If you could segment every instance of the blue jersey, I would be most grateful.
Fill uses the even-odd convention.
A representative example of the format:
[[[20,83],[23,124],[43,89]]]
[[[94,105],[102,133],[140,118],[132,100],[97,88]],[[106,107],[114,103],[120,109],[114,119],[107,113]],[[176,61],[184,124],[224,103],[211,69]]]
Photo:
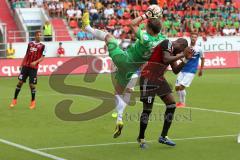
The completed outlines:
[[[199,62],[199,59],[204,57],[204,55],[201,47],[197,45],[196,44],[193,48],[195,52],[195,53],[191,59],[187,62],[181,71],[181,72],[194,73],[194,75],[197,71]]]

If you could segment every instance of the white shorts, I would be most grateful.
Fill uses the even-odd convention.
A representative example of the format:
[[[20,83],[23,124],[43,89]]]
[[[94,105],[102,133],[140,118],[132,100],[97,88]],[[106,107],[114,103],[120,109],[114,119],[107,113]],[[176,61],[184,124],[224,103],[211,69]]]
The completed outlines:
[[[180,72],[177,77],[176,84],[174,85],[178,86],[183,85],[181,86],[189,87],[190,86],[193,79],[195,75],[194,73]]]

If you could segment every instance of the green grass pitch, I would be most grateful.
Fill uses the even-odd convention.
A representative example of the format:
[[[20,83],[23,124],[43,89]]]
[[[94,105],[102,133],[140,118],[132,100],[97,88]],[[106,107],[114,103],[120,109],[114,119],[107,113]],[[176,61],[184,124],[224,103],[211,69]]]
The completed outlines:
[[[49,77],[38,77],[37,94],[37,107],[34,111],[28,108],[30,101],[30,92],[26,83],[23,87],[18,99],[18,105],[13,109],[8,109],[17,81],[17,77],[11,78],[1,78],[0,81],[0,138],[12,142],[29,147],[33,149],[54,148],[50,150],[44,149],[40,151],[46,153],[70,160],[140,160],[151,160],[155,159],[170,160],[235,160],[240,159],[240,144],[237,143],[237,134],[240,133],[240,108],[239,104],[240,96],[240,69],[226,69],[222,70],[205,70],[202,78],[196,76],[191,87],[187,89],[187,106],[190,108],[178,109],[176,113],[181,118],[174,121],[169,133],[169,137],[176,140],[177,146],[173,148],[160,144],[158,144],[157,140],[162,129],[163,121],[157,115],[163,114],[165,109],[161,101],[157,97],[152,117],[146,132],[146,140],[150,141],[148,150],[141,150],[135,142],[139,129],[138,115],[142,109],[141,103],[128,107],[126,110],[128,117],[125,116],[125,124],[122,135],[117,139],[113,139],[112,135],[115,125],[115,120],[111,118],[111,112],[93,120],[82,122],[77,121],[73,122],[67,121],[63,121],[56,117],[54,110],[57,103],[66,98],[74,101],[71,108],[71,112],[76,113],[85,112],[95,108],[101,102],[92,98],[74,95],[67,95],[56,92],[49,87]],[[52,159],[21,149],[0,142],[0,160],[43,160]],[[99,76],[94,83],[87,83],[83,81],[83,76],[79,75],[73,75],[68,77],[65,82],[66,84],[81,85],[112,93],[113,89],[109,75],[104,74]],[[173,86],[176,76],[169,72],[165,75],[169,81]],[[71,148],[67,146],[76,146]]]

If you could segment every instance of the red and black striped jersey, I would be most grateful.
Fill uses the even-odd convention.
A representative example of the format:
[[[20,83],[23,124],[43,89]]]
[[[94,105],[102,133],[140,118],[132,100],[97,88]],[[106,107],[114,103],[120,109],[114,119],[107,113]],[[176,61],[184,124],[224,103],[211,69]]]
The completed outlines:
[[[22,66],[28,67],[36,69],[38,69],[38,64],[37,64],[34,66],[31,65],[31,63],[39,59],[43,56],[45,56],[45,45],[39,42],[39,43],[34,42],[30,42],[28,43],[28,47],[26,53],[26,54],[23,61]]]
[[[142,71],[141,76],[150,80],[154,81],[162,78],[168,66],[168,64],[164,64],[163,60],[164,56],[164,51],[166,51],[170,53],[171,55],[173,52],[173,47],[171,41],[167,40],[165,40],[163,41],[155,47],[151,56],[147,63],[144,65]]]

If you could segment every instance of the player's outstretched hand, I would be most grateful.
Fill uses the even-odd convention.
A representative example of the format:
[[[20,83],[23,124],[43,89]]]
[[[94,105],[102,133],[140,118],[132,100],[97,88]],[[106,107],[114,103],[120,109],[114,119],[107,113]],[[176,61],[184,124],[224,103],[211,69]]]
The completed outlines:
[[[190,47],[186,47],[188,48],[185,48],[184,52],[183,52],[186,59],[191,59],[194,54],[195,51]]]

